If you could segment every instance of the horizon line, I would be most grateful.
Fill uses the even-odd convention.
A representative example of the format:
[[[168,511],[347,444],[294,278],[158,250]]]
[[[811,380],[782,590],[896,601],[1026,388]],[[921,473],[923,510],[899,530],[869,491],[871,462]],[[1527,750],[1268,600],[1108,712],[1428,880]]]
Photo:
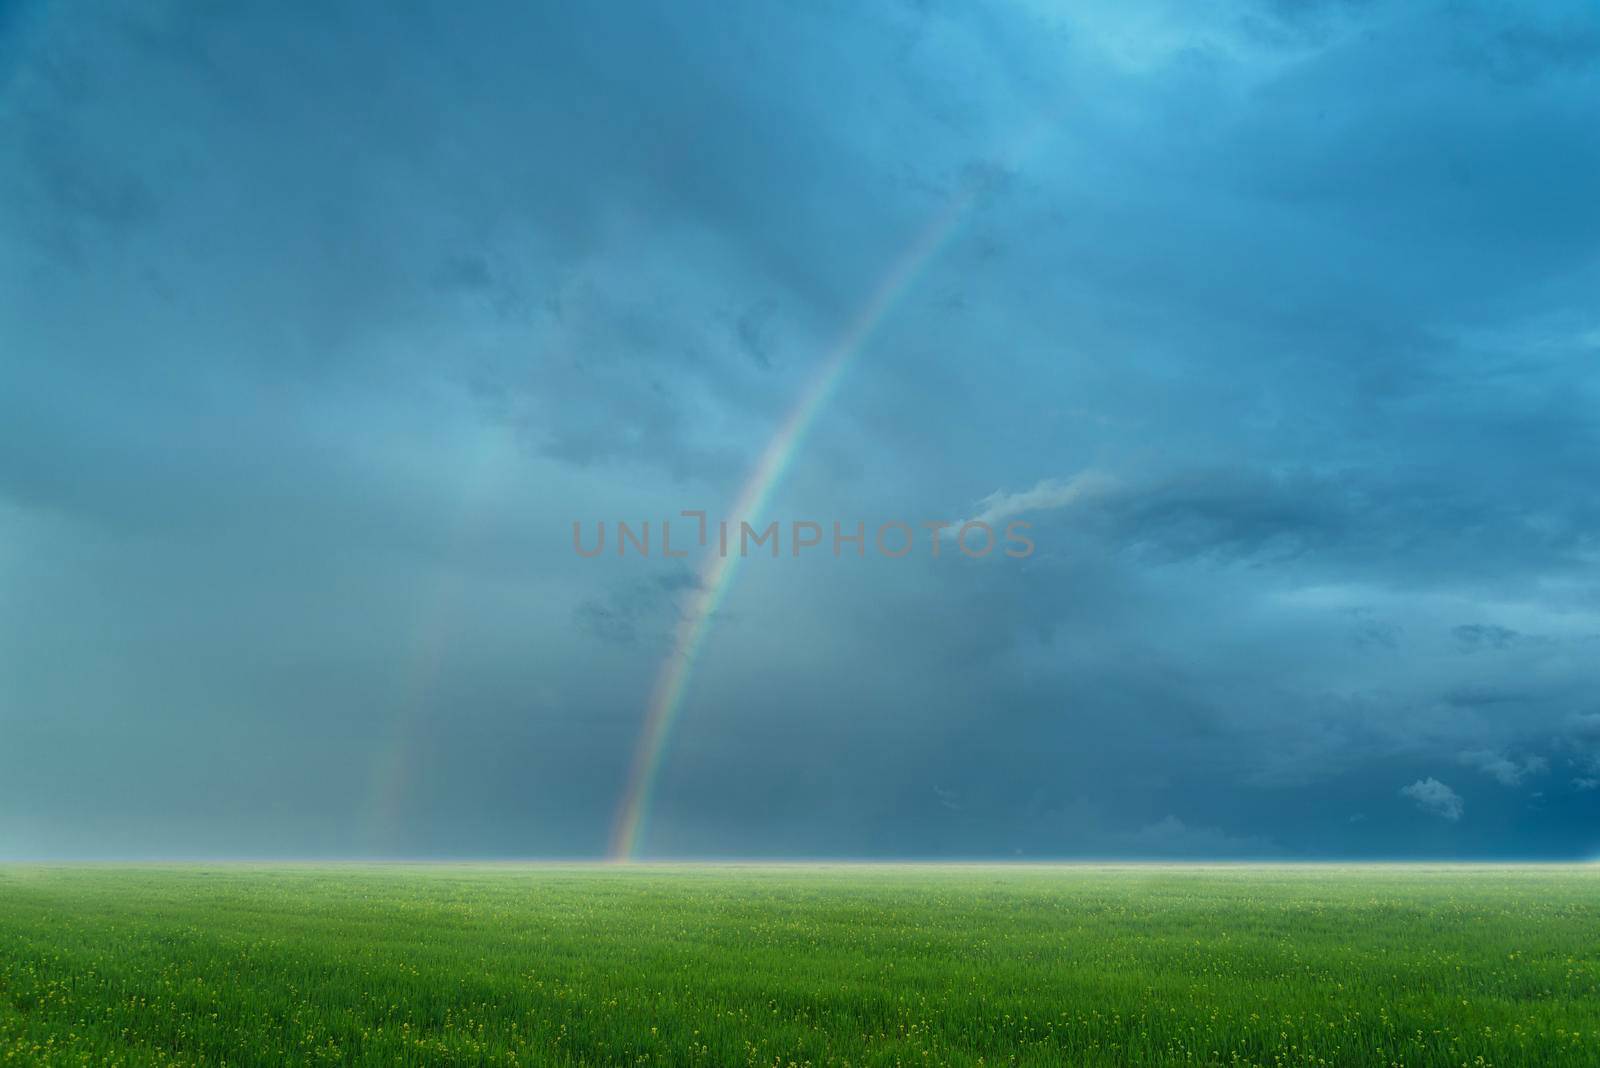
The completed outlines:
[[[1433,858],[1409,856],[1280,858],[1131,856],[1038,858],[886,858],[838,857],[760,858],[718,856],[621,860],[586,855],[569,857],[409,856],[380,857],[210,856],[178,857],[142,856],[0,857],[0,868],[24,866],[234,866],[551,867],[609,869],[734,868],[814,868],[837,867],[868,868],[983,868],[1232,867],[1283,868],[1344,866],[1395,867],[1578,867],[1600,865],[1600,858]]]

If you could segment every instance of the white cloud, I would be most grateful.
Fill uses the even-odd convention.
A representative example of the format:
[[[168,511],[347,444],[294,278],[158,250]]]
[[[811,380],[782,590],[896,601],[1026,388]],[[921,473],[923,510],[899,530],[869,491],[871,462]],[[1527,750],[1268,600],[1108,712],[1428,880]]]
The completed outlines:
[[[1103,495],[1118,485],[1114,478],[1097,471],[1087,471],[1067,480],[1053,479],[1041,480],[1030,489],[1015,493],[996,491],[977,502],[977,514],[962,522],[983,523],[995,527],[1019,515],[1068,507],[1087,499]],[[948,536],[954,537],[961,524],[957,524],[946,532]]]
[[[1400,794],[1413,800],[1421,810],[1453,822],[1460,819],[1464,810],[1463,798],[1452,789],[1435,778],[1430,777],[1415,782],[1401,789]]]

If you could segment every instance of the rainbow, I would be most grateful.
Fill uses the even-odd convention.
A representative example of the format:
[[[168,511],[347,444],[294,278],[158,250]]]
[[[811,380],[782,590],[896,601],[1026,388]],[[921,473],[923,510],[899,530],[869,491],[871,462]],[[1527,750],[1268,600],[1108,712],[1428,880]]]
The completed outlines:
[[[757,521],[791,465],[811,425],[875,330],[950,236],[980,191],[976,183],[967,183],[917,235],[858,308],[773,435],[747,477],[726,519],[731,530],[742,520]],[[609,856],[623,863],[636,857],[647,824],[653,795],[671,733],[681,714],[686,691],[715,615],[733,585],[740,558],[736,551],[723,556],[713,544],[699,570],[696,592],[675,630],[672,645],[655,681],[614,826]]]
[[[453,506],[440,502],[437,509],[445,535],[443,553],[435,563],[432,577],[421,587],[420,610],[415,614],[408,655],[400,663],[399,694],[389,730],[373,747],[367,774],[367,788],[358,819],[365,837],[365,846],[374,855],[398,855],[406,849],[406,803],[414,787],[418,730],[426,721],[428,703],[444,673],[449,649],[469,615],[455,570],[493,513],[487,507],[506,496],[507,481],[522,450],[515,434],[504,428],[486,428],[449,469],[455,496]]]

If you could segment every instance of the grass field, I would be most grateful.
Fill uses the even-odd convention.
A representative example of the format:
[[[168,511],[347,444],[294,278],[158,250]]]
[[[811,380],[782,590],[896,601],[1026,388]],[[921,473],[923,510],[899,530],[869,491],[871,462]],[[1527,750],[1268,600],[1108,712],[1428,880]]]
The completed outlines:
[[[1585,868],[773,867],[11,867],[0,867],[0,1062],[31,1064],[700,1064],[704,1065],[1167,1064],[1600,1065],[1600,872]]]

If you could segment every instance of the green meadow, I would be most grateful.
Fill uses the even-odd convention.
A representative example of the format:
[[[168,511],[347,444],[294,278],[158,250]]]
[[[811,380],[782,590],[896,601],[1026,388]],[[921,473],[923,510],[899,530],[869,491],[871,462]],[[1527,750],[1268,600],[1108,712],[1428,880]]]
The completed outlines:
[[[995,867],[796,866],[792,867],[302,866],[191,865],[162,867],[0,866],[0,1061],[5,1064],[810,1065],[1600,1065],[1600,872],[1585,867]]]

